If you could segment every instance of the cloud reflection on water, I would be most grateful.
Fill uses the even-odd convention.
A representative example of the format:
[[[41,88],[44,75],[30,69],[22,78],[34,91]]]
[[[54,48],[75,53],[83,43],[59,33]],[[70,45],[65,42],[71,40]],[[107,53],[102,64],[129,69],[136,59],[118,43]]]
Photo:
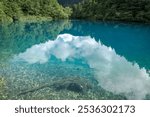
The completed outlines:
[[[31,64],[38,63],[45,63],[53,56],[63,61],[75,59],[84,59],[91,69],[92,67],[95,71],[95,78],[99,83],[100,86],[105,89],[109,91],[113,92],[117,94],[121,93],[125,94],[128,98],[129,99],[141,99],[145,97],[145,95],[149,93],[150,85],[149,87],[150,82],[150,78],[148,73],[147,73],[145,68],[140,68],[138,64],[136,63],[132,63],[126,60],[127,59],[122,56],[118,55],[117,54],[114,49],[111,48],[104,45],[100,42],[99,43],[95,41],[95,39],[90,38],[92,37],[73,36],[69,34],[62,34],[64,35],[59,35],[54,41],[50,40],[45,43],[35,45],[28,49],[24,52],[15,57],[15,59],[19,59],[20,60],[25,61]]]

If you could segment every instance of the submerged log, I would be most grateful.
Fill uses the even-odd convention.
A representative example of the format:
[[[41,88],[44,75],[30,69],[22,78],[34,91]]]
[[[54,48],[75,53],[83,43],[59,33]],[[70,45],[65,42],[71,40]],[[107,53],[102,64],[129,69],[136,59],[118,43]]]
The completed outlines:
[[[74,77],[74,79],[68,78],[70,79],[66,78],[64,79],[59,80],[52,82],[54,83],[48,84],[47,84],[34,88],[33,88],[29,90],[24,91],[18,94],[18,96],[27,94],[28,93],[32,93],[45,88],[52,88],[57,91],[63,90],[67,90],[72,91],[78,93],[84,93],[84,91],[85,91],[92,88],[91,82],[90,84],[89,81],[84,78],[85,79],[81,78],[83,79],[79,78],[75,79]]]

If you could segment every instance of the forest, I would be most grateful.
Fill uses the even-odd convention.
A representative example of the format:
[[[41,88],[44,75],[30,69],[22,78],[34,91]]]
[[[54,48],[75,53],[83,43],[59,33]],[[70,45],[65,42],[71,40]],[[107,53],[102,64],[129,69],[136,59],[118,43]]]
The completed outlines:
[[[146,22],[150,23],[150,0],[0,0],[0,22],[16,21],[37,20],[42,20],[63,19],[69,19],[67,18],[76,19],[81,19],[100,20],[104,20],[102,21],[108,20],[125,21]]]
[[[107,20],[128,21],[145,22],[150,22],[150,0],[85,0],[80,3],[73,6],[73,13],[72,17],[74,18],[83,19],[105,20],[103,21]]]
[[[42,20],[49,19],[47,20],[54,19],[60,19],[69,18],[71,14],[71,9],[68,7],[65,8],[56,1],[58,0],[0,0],[0,21],[2,22],[6,21],[10,21],[27,20],[32,20],[37,19]]]

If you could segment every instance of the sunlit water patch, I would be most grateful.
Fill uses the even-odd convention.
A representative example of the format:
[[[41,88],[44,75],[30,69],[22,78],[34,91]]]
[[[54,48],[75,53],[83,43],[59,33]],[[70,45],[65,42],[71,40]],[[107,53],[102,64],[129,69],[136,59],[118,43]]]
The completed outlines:
[[[117,55],[117,54],[114,49],[111,48],[104,45],[100,42],[96,42],[94,38],[88,37],[77,36],[73,36],[69,34],[62,34],[64,35],[59,35],[56,40],[52,41],[50,40],[44,43],[36,45],[33,45],[30,49],[29,47],[26,51],[15,56],[12,61],[18,63],[18,61],[25,62],[34,66],[35,62],[37,64],[44,64],[50,62],[50,61],[55,62],[53,67],[46,70],[49,74],[50,72],[54,72],[55,67],[60,67],[60,65],[65,63],[64,67],[62,65],[61,68],[65,69],[66,73],[64,76],[65,77],[72,72],[72,76],[75,75],[78,77],[83,77],[82,75],[80,76],[77,75],[80,74],[80,70],[78,71],[74,71],[74,73],[68,69],[65,68],[66,65],[70,67],[70,69],[75,68],[74,64],[72,63],[79,61],[78,64],[79,67],[83,67],[83,69],[87,68],[87,70],[81,72],[85,73],[85,78],[86,78],[90,77],[88,72],[91,70],[93,71],[93,75],[91,72],[91,77],[93,76],[93,80],[95,79],[101,87],[107,91],[114,92],[112,93],[119,94],[123,94],[129,99],[141,99],[145,98],[146,95],[150,93],[149,88],[150,90],[150,78],[145,68],[140,68],[138,64],[136,63],[132,63],[126,60],[123,56]],[[60,70],[55,73],[56,75],[57,73],[62,75],[64,72],[64,70]],[[69,63],[72,64],[69,66]],[[31,68],[28,70],[32,70]],[[53,76],[55,76],[54,73]]]

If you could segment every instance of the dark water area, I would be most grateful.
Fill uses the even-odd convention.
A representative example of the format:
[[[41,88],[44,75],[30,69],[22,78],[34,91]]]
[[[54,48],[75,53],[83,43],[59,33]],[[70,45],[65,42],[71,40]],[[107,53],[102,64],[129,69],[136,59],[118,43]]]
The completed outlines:
[[[7,25],[1,24],[0,27],[0,99],[149,99],[150,89],[150,25],[146,24],[111,22],[103,22],[75,20],[71,21],[65,20],[35,23],[22,23],[18,22]]]

